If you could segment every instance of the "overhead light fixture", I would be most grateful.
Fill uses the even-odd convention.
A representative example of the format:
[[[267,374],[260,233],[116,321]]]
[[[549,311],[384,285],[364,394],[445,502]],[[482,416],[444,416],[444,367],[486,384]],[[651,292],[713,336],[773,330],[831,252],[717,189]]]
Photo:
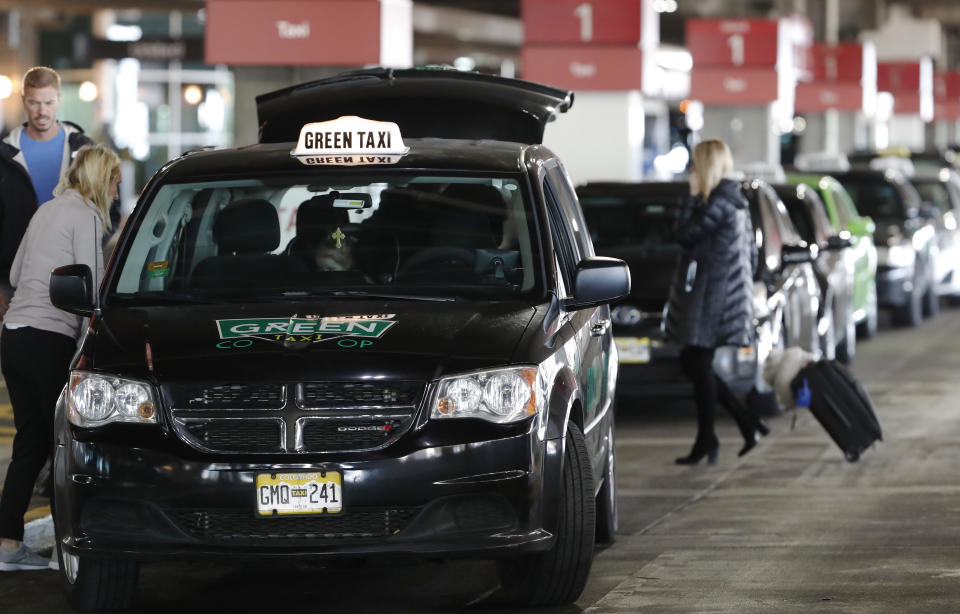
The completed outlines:
[[[135,25],[129,25],[113,24],[107,27],[105,34],[107,40],[114,41],[123,41],[127,42],[140,40],[143,36],[142,27]]]
[[[677,0],[653,0],[652,5],[655,12],[660,13],[675,13],[678,9],[678,4]]]
[[[186,102],[191,105],[197,105],[203,100],[203,93],[200,87],[196,85],[189,85],[184,90],[183,94]]]
[[[10,97],[13,91],[13,81],[8,77],[4,75],[0,75],[0,99],[5,99]]]
[[[98,97],[98,88],[92,81],[85,81],[79,86],[78,95],[81,100],[85,102],[92,102]]]

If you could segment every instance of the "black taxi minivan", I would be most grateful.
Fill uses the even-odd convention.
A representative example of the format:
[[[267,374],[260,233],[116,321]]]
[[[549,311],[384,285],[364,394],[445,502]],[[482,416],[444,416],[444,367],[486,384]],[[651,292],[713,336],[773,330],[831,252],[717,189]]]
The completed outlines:
[[[308,83],[258,97],[260,144],[191,153],[169,163],[149,180],[97,290],[85,265],[62,266],[50,276],[54,304],[91,320],[57,409],[55,465],[55,523],[62,574],[70,604],[81,609],[115,609],[131,605],[142,560],[296,560],[393,554],[497,559],[504,599],[528,606],[576,601],[589,573],[595,540],[612,541],[617,528],[613,404],[618,365],[607,304],[629,294],[629,270],[621,260],[596,257],[575,192],[559,159],[540,144],[545,123],[572,106],[573,93],[537,84],[453,71],[375,69]]]

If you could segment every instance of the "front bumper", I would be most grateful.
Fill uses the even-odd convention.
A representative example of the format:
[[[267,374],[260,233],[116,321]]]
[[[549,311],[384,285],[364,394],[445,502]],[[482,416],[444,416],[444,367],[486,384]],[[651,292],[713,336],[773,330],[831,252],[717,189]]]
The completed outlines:
[[[178,454],[166,449],[127,446],[111,441],[79,441],[74,438],[57,447],[55,474],[57,535],[67,553],[93,557],[135,558],[143,560],[193,558],[229,560],[284,557],[299,558],[393,554],[435,556],[493,556],[546,549],[552,546],[563,440],[538,441],[534,424],[525,431],[497,439],[445,444],[443,429],[433,434],[435,445],[421,437],[418,443],[427,444],[392,456],[385,451],[305,462],[299,458],[287,458],[282,462],[263,462],[255,458],[195,458],[197,454]],[[254,479],[259,472],[321,470],[342,472],[343,506],[341,513],[286,517],[257,517]]]

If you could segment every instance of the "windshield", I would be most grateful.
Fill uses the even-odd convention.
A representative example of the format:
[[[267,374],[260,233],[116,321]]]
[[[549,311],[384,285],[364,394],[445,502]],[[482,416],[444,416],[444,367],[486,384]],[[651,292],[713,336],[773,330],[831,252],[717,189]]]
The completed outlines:
[[[860,214],[877,219],[904,219],[907,214],[901,197],[894,185],[881,179],[867,178],[853,178],[843,177],[841,182],[853,200]]]
[[[936,206],[939,211],[945,213],[951,211],[953,207],[946,185],[938,180],[914,180],[913,183],[923,201],[927,201]]]
[[[246,299],[258,297],[299,297],[315,295],[403,297],[467,297],[506,299],[531,291],[536,285],[537,241],[530,208],[518,177],[481,177],[381,174],[375,177],[354,175],[265,178],[168,184],[161,187],[147,204],[131,242],[117,261],[118,273],[111,288],[112,295],[145,301]]]
[[[627,247],[641,249],[660,249],[675,250],[679,248],[675,238],[675,222],[685,195],[679,192],[675,194],[580,195],[580,201],[595,248],[599,254],[612,248]]]

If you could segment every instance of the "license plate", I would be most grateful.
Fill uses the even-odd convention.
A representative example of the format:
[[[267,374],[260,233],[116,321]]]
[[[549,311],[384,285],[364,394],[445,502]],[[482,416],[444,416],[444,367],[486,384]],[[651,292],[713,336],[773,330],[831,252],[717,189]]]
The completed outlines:
[[[342,481],[340,473],[336,471],[306,473],[294,472],[261,473],[256,476],[257,514],[262,516],[336,513],[342,510]]]
[[[650,362],[650,339],[646,337],[641,338],[629,337],[616,337],[615,342],[619,352],[619,363],[626,363],[643,364]]]

